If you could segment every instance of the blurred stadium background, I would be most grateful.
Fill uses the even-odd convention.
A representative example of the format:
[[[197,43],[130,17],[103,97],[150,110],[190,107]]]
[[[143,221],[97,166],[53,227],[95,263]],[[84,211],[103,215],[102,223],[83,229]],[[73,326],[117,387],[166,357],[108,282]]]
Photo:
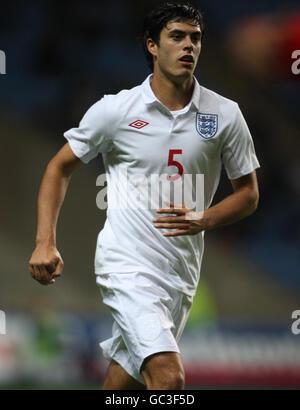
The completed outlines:
[[[93,272],[93,261],[97,234],[103,225],[106,213],[96,208],[96,176],[104,171],[100,158],[74,174],[61,214],[58,229],[58,245],[65,262],[64,276],[52,287],[43,288],[30,278],[27,265],[34,246],[36,222],[36,198],[42,173],[48,161],[64,143],[63,132],[77,124],[88,107],[102,96],[140,84],[148,74],[146,63],[136,39],[144,14],[159,1],[113,0],[109,2],[92,1],[62,2],[51,0],[13,1],[1,3],[0,47],[6,54],[6,75],[0,75],[1,166],[0,237],[0,309],[6,313],[7,335],[0,335],[0,389],[34,388],[39,389],[52,388],[95,389],[101,385],[107,365],[97,344],[111,334],[111,318],[101,303]],[[195,75],[201,84],[239,103],[252,133],[261,167],[258,171],[260,202],[257,212],[240,223],[206,233],[206,249],[199,288],[188,323],[180,344],[185,367],[188,388],[300,388],[300,336],[291,332],[292,312],[300,308],[300,254],[299,212],[300,192],[299,133],[300,77],[291,73],[292,50],[300,50],[300,1],[256,0],[241,2],[230,0],[224,2],[203,0],[196,3],[204,13],[206,24],[202,55]],[[224,173],[215,202],[231,192],[231,186]]]

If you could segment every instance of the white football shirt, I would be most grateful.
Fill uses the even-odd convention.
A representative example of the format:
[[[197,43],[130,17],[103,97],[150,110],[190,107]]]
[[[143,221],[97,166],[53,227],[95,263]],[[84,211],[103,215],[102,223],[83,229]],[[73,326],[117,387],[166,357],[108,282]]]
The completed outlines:
[[[117,188],[117,202],[123,203],[130,194],[129,190],[142,186],[141,177],[146,178],[146,186],[153,175],[176,175],[181,180],[187,173],[193,176],[204,174],[204,210],[210,206],[218,185],[223,163],[229,179],[234,179],[250,173],[259,166],[249,130],[237,103],[201,86],[194,77],[194,89],[191,101],[179,114],[173,115],[155,96],[150,85],[151,75],[142,84],[129,90],[124,90],[115,95],[106,95],[88,110],[81,121],[78,128],[72,128],[64,134],[74,154],[86,163],[102,152],[109,187]],[[179,290],[193,296],[197,287],[204,248],[204,232],[191,236],[165,237],[161,234],[166,230],[155,229],[152,219],[159,216],[154,209],[133,207],[128,208],[109,205],[105,224],[98,237],[95,261],[95,272],[98,276],[104,273],[141,271],[158,276]],[[138,177],[128,188],[120,176],[125,168],[128,178]]]

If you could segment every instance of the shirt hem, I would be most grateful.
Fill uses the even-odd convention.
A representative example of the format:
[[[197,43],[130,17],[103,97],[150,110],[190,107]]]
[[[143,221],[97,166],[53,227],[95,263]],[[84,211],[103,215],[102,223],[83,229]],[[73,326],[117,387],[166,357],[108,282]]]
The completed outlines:
[[[151,269],[139,267],[134,268],[134,266],[132,269],[128,269],[124,270],[120,269],[108,270],[103,270],[95,269],[94,273],[95,273],[96,276],[99,276],[107,274],[130,273],[138,272],[152,274],[160,274],[155,269]],[[188,291],[187,286],[177,286],[170,282],[169,286],[188,296],[194,297],[196,293],[197,287],[193,290],[189,290]]]

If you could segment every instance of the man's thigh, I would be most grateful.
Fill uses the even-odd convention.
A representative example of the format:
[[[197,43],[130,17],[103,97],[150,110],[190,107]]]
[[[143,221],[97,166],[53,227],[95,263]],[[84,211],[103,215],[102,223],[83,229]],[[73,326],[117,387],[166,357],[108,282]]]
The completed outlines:
[[[102,390],[145,390],[147,386],[145,386],[129,375],[122,367],[122,366],[115,361],[111,360],[104,382],[102,386]]]
[[[146,383],[148,389],[154,386],[157,388],[157,386],[165,386],[175,384],[179,384],[176,382],[180,381],[180,383],[184,384],[184,369],[180,355],[176,352],[160,352],[147,357],[144,361],[141,368],[141,373]]]
[[[173,306],[178,302],[180,306],[181,296],[178,291],[173,290],[170,295],[167,290],[155,285],[152,279],[139,272],[131,272],[133,273],[112,274],[99,278],[99,282],[104,304],[110,309],[115,322],[113,328],[113,337],[105,341],[100,344],[106,357],[112,358],[122,365],[127,372],[141,382],[138,377],[144,359],[154,353],[162,351],[173,352],[179,352],[178,345],[172,330],[175,327],[172,315]],[[127,363],[126,354],[131,363]]]

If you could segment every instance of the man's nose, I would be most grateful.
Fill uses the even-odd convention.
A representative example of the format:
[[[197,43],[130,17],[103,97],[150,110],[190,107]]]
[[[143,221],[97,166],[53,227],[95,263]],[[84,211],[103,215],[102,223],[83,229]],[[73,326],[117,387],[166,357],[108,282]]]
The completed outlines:
[[[184,50],[185,49],[187,49],[192,50],[193,48],[193,44],[191,39],[188,35],[185,40]]]

